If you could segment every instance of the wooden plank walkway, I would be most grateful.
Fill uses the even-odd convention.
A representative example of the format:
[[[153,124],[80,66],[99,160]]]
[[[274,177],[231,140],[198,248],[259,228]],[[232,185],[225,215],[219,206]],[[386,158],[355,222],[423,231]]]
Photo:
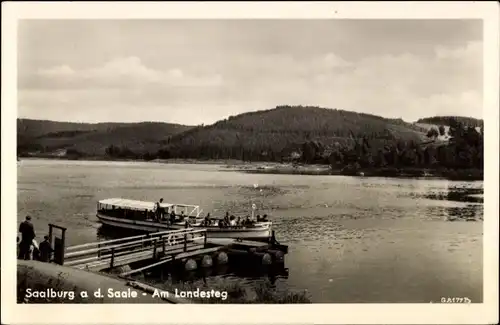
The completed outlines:
[[[65,234],[66,228],[49,224],[49,236],[50,240],[54,239],[54,262],[60,265],[68,266],[76,270],[84,270],[97,272],[104,271],[127,265],[139,268],[123,272],[118,277],[126,278],[133,274],[177,260],[186,262],[186,270],[196,269],[198,262],[194,264],[187,259],[198,259],[203,257],[201,265],[207,267],[211,266],[210,258],[205,260],[205,256],[217,257],[217,263],[227,263],[227,255],[247,255],[251,257],[251,261],[259,263],[258,258],[262,258],[262,263],[267,265],[270,261],[269,254],[274,255],[274,260],[283,261],[283,254],[279,255],[279,251],[286,254],[289,246],[279,244],[274,237],[274,231],[269,242],[265,242],[225,238],[207,238],[207,230],[188,228],[176,230],[170,230],[116,239],[88,243],[65,248]],[[61,229],[61,237],[53,236],[53,228]],[[143,264],[133,264],[137,262],[146,262],[147,266]],[[222,255],[214,253],[222,251]]]
[[[96,271],[101,271],[113,267],[118,267],[141,261],[148,260],[154,260],[151,251],[151,248],[147,251],[132,253],[128,253],[124,256],[122,258],[118,257],[113,261],[113,265],[111,266],[111,258],[109,257],[98,261],[94,263],[85,263],[73,265],[75,268]],[[167,251],[169,255],[165,255],[157,258],[161,260],[172,257],[170,256],[177,256],[174,254],[180,254],[184,252],[193,252],[195,256],[200,253],[196,253],[203,249],[203,245],[197,245],[187,246],[185,251],[183,247],[179,247],[175,249]],[[177,260],[177,257],[173,258]]]
[[[207,238],[206,229],[199,229],[188,228],[177,230],[171,230],[91,243],[68,247],[64,252],[62,260],[64,265],[80,269],[94,271],[102,271],[138,262],[149,261],[149,265],[134,270],[122,272],[121,276],[126,276],[176,260],[182,260],[208,254],[212,254],[218,251],[225,251],[233,253],[262,255],[266,251],[274,247],[272,243],[228,238]]]
[[[80,269],[99,271],[149,259],[156,260],[166,257],[177,255],[181,253],[198,251],[204,248],[206,244],[206,229],[198,230],[191,228],[179,230],[172,230],[111,240],[90,243],[69,247],[65,250],[64,265],[70,266]]]

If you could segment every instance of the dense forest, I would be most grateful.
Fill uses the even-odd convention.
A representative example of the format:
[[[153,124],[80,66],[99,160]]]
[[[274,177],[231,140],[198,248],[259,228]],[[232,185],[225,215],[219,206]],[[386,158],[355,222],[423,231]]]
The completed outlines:
[[[329,150],[337,145],[343,146],[354,143],[355,139],[363,136],[367,138],[377,146],[388,144],[396,140],[411,140],[419,142],[425,135],[425,130],[399,120],[390,120],[374,115],[314,107],[290,106],[280,106],[274,109],[247,113],[225,119],[212,125],[195,127],[185,132],[176,134],[170,138],[158,154],[161,159],[170,157],[192,159],[236,159],[246,161],[280,161],[288,159],[293,153],[301,152],[304,144],[309,142],[320,143],[325,150],[321,155],[327,155]]]
[[[434,117],[429,117],[420,119],[415,123],[422,123],[440,125],[450,125],[450,123],[459,122],[465,126],[476,127],[483,127],[483,120],[477,119],[471,117],[453,116],[436,116]]]
[[[367,139],[363,138],[356,142],[354,146],[337,148],[329,157],[330,163],[335,167],[346,168],[355,171],[364,168],[379,167],[406,168],[413,168],[417,167],[435,169],[443,168],[454,169],[483,169],[483,136],[482,127],[479,131],[475,128],[467,126],[451,119],[448,132],[449,139],[447,143],[437,144],[433,141],[417,143],[413,141],[397,141],[391,145],[387,145],[382,148],[377,148],[375,153]],[[440,127],[439,131],[432,132],[431,139],[436,132],[442,133],[444,128]]]
[[[422,119],[418,122],[436,125],[428,128],[405,122],[400,119],[388,119],[375,115],[316,107],[294,106],[279,106],[274,109],[252,112],[230,117],[207,126],[187,126],[163,123],[108,124],[71,125],[66,123],[62,128],[52,124],[45,133],[36,127],[31,127],[31,133],[23,131],[18,122],[18,152],[22,155],[31,150],[40,153],[49,153],[55,150],[65,149],[64,157],[82,158],[97,157],[112,159],[138,159],[147,160],[176,158],[205,160],[214,159],[235,159],[245,161],[291,162],[309,164],[326,164],[337,170],[350,173],[372,168],[399,169],[403,168],[452,169],[483,169],[483,142],[482,121],[463,117],[437,117]],[[437,141],[438,136],[446,136],[446,141]]]
[[[138,156],[140,152],[155,152],[162,148],[164,141],[174,134],[188,130],[193,126],[188,126],[176,124],[155,122],[127,123],[73,123],[49,121],[42,121],[23,119],[17,119],[17,149],[20,156],[35,155],[39,156],[48,155],[58,150],[65,150],[73,157],[105,157],[107,148],[112,145],[123,147],[135,152],[134,157]]]

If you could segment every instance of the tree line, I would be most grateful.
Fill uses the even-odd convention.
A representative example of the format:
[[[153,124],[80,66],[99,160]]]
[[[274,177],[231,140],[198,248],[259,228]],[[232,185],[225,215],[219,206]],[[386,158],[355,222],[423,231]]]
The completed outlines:
[[[481,120],[456,117],[435,117],[421,121],[439,125],[430,129],[405,122],[400,119],[389,119],[374,115],[310,106],[290,106],[284,105],[265,111],[250,112],[230,117],[207,126],[185,127],[174,132],[170,126],[142,123],[117,129],[111,128],[90,136],[80,135],[82,130],[55,132],[41,139],[26,136],[22,131],[18,135],[18,155],[52,155],[56,149],[66,149],[67,154],[78,159],[85,157],[116,159],[146,160],[178,158],[178,159],[263,161],[278,162],[293,161],[308,164],[327,164],[336,169],[383,168],[403,168],[407,167],[428,168],[482,168],[483,150],[483,136]],[[474,126],[481,126],[478,131]]]
[[[246,161],[260,161],[281,162],[290,160],[307,164],[328,164],[335,169],[349,169],[394,167],[399,168],[410,167],[464,169],[470,168],[483,169],[483,131],[456,121],[452,119],[447,133],[444,126],[433,128],[427,133],[428,141],[420,142],[413,140],[382,139],[372,134],[368,135],[356,136],[353,132],[350,138],[339,139],[331,145],[318,140],[310,139],[301,143],[296,143],[284,149],[277,150],[271,146],[262,145],[252,148],[246,147],[242,144],[226,145],[216,143],[212,144],[208,143],[195,146],[183,145],[173,145],[167,146],[153,153],[136,153],[125,147],[110,146],[106,150],[107,155],[115,158],[142,159],[146,160],[178,158],[191,159],[236,159]],[[435,142],[436,136],[446,134],[449,140],[441,144]]]
[[[459,122],[466,126],[471,127],[480,127],[484,124],[483,120],[470,117],[458,116],[434,116],[436,117],[431,117],[419,119],[416,123],[423,123],[441,125],[449,125],[452,123]]]
[[[412,167],[463,169],[483,169],[483,132],[482,127],[479,131],[474,127],[467,126],[460,122],[452,120],[447,134],[449,138],[447,143],[439,144],[433,140],[439,135],[445,135],[444,125],[429,131],[427,135],[430,141],[418,143],[414,141],[397,141],[391,145],[387,145],[374,149],[366,138],[355,141],[353,145],[335,148],[329,157],[329,161],[333,167],[346,167],[354,169],[376,167],[393,167],[397,168]],[[314,157],[316,146],[305,152],[312,153],[308,157]],[[307,159],[307,154],[303,158]]]

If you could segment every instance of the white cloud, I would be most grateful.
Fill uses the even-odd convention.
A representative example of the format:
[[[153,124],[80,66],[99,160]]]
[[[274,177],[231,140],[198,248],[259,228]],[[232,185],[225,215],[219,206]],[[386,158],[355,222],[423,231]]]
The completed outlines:
[[[349,62],[346,61],[333,53],[329,53],[325,55],[323,59],[326,68],[330,68],[341,67],[349,65]]]
[[[453,48],[440,46],[437,47],[435,52],[438,59],[450,59],[466,60],[470,62],[476,61],[478,57],[481,57],[483,52],[482,48],[483,46],[482,42],[475,41],[471,41],[464,47]]]
[[[462,48],[437,48],[435,56],[420,56],[409,53],[367,57],[353,62],[338,60],[341,64],[328,65],[332,56],[328,54],[319,58],[304,61],[292,60],[285,56],[281,59],[275,57],[275,66],[270,65],[267,60],[251,62],[248,66],[247,76],[253,76],[242,81],[237,80],[230,93],[236,102],[249,97],[258,98],[270,106],[278,104],[310,104],[366,112],[391,117],[402,117],[408,120],[414,120],[424,116],[430,116],[445,113],[481,117],[482,97],[482,60],[480,43],[471,43]],[[269,69],[271,73],[255,73]]]
[[[128,57],[124,58],[118,58],[108,62],[101,67],[82,71],[79,72],[79,77],[81,81],[86,81],[90,83],[95,82],[106,85],[111,85],[122,84],[123,81],[129,81],[148,83],[154,83],[161,82],[163,78],[168,77],[168,74],[162,74],[161,72],[150,69],[143,65],[140,59],[136,57]]]
[[[59,119],[63,116],[73,116],[85,120],[85,116],[96,114],[103,120],[156,120],[160,119],[189,124],[196,118],[198,123],[210,123],[222,118],[249,110],[268,109],[281,104],[308,104],[359,111],[390,117],[402,117],[407,120],[414,120],[426,116],[449,114],[482,117],[482,42],[470,42],[461,47],[436,47],[433,56],[408,53],[367,56],[356,60],[341,57],[332,51],[309,56],[296,56],[286,54],[226,56],[224,61],[203,61],[203,56],[198,56],[197,64],[206,66],[203,74],[195,74],[197,70],[181,65],[163,70],[148,66],[138,57],[117,58],[97,67],[84,69],[63,65],[38,70],[36,74],[21,79],[20,102],[19,110],[21,115],[34,117],[38,114],[47,118]]]
[[[482,117],[482,97],[480,92],[476,91],[463,91],[463,92],[451,94],[449,93],[436,94],[414,103],[415,111],[417,112],[418,106],[426,105],[428,110],[435,112],[435,115],[456,115],[469,116]],[[418,115],[414,118],[417,119]]]
[[[49,88],[62,89],[66,88],[79,89],[102,88],[117,88],[142,87],[154,85],[176,87],[199,87],[218,86],[222,84],[222,77],[219,75],[200,76],[190,75],[177,68],[166,71],[156,70],[148,67],[144,65],[140,58],[132,56],[132,57],[117,58],[107,62],[99,67],[87,69],[77,70],[65,65],[45,69],[41,69],[33,76],[29,76],[27,81],[31,88]]]
[[[71,76],[75,73],[73,69],[66,65],[60,65],[62,66],[58,66],[46,69],[40,69],[38,72],[39,75],[50,77],[60,77]]]

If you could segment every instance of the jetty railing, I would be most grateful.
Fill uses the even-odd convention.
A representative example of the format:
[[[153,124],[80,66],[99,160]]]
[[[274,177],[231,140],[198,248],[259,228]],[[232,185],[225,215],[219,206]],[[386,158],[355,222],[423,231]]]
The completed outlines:
[[[80,268],[97,269],[112,268],[121,265],[150,258],[155,259],[181,253],[206,247],[207,242],[206,229],[199,229],[188,228],[177,230],[170,230],[142,235],[103,241],[94,242],[85,244],[67,247],[64,251],[64,265]]]

